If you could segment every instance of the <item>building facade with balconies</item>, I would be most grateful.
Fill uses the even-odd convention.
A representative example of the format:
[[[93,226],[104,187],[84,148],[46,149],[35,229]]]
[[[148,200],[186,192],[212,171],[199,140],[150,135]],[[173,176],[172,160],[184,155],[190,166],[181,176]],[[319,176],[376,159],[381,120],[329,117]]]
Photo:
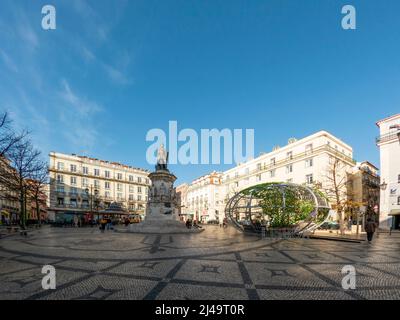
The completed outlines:
[[[274,147],[272,152],[263,154],[258,157],[237,166],[223,173],[223,186],[225,199],[228,199],[238,192],[248,187],[262,183],[275,182],[286,182],[298,184],[303,184],[311,186],[317,185],[319,189],[323,190],[328,187],[329,182],[329,176],[332,169],[332,163],[335,158],[340,162],[340,168],[341,172],[336,173],[344,177],[347,173],[355,164],[352,147],[333,135],[325,131],[320,131],[316,133],[299,140],[292,138],[288,140],[288,144],[283,147]],[[343,189],[343,194],[347,191]]]
[[[132,167],[118,163],[83,156],[62,154],[62,153],[51,152],[49,156],[50,157],[49,168],[50,184],[49,189],[49,215],[63,219],[71,219],[71,215],[90,215],[90,219],[95,219],[99,212],[108,208],[113,202],[117,202],[130,213],[144,214],[148,197],[148,190],[150,183],[147,170]]]
[[[378,173],[379,169],[371,163],[366,160],[355,165],[349,173],[348,182],[348,196],[351,204],[350,208],[353,219],[361,212],[364,212],[367,217],[371,217],[378,221],[377,217],[380,197],[380,177]]]
[[[380,205],[380,228],[387,229],[400,229],[400,114],[397,114],[377,122],[376,125],[379,127],[380,133],[376,140],[377,145],[380,151],[380,166],[381,182]]]
[[[222,192],[222,185],[221,183],[222,173],[216,171],[198,178],[190,183],[186,192],[186,196],[184,200],[185,204],[182,215],[184,215],[186,219],[194,220],[205,223],[212,221],[222,221],[224,214],[224,200]]]

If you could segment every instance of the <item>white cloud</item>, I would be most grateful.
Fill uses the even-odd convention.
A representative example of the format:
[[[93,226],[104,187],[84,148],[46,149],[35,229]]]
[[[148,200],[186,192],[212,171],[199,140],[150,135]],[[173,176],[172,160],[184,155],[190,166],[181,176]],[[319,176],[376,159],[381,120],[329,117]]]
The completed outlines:
[[[64,128],[63,128],[65,137],[77,148],[86,148],[91,149],[98,143],[99,137],[99,133],[96,128],[95,119],[96,115],[104,109],[97,104],[97,103],[79,95],[74,92],[66,79],[62,79],[62,90],[60,93],[60,97],[65,103],[64,107],[60,108],[59,112],[59,116]]]
[[[1,49],[0,50],[0,56],[7,68],[12,71],[16,73],[18,73],[18,69],[16,65],[12,59],[9,56],[6,52]]]
[[[89,115],[103,110],[98,104],[83,97],[80,97],[72,91],[68,82],[63,78],[62,83],[63,89],[60,94],[63,99],[81,116],[89,116]]]

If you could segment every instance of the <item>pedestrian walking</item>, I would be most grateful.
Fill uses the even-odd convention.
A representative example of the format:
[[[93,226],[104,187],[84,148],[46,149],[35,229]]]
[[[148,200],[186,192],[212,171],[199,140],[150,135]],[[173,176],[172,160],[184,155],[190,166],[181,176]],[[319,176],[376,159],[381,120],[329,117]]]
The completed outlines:
[[[365,230],[367,234],[367,239],[369,244],[370,244],[373,238],[373,234],[375,233],[376,229],[376,223],[370,218],[368,218],[366,223],[365,226]]]
[[[100,229],[102,233],[104,233],[106,226],[107,222],[106,219],[102,218],[100,222]]]

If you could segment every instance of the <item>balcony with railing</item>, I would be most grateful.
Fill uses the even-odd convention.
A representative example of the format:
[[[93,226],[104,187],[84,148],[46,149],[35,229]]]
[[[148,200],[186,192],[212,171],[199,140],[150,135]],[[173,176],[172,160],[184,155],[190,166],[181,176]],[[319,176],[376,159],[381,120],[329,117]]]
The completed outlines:
[[[391,132],[381,135],[377,137],[376,138],[376,143],[378,144],[396,140],[400,141],[400,130],[392,132]]]
[[[314,156],[323,152],[327,152],[336,157],[350,164],[355,165],[356,161],[350,157],[343,153],[328,145],[324,145],[316,148],[309,149],[304,152],[293,155],[280,160],[276,160],[272,162],[268,165],[263,166],[259,166],[255,169],[249,171],[243,174],[235,175],[235,177],[225,178],[224,183],[237,181],[247,177],[253,176],[260,173],[271,171],[284,166],[288,164],[307,159],[309,157]]]

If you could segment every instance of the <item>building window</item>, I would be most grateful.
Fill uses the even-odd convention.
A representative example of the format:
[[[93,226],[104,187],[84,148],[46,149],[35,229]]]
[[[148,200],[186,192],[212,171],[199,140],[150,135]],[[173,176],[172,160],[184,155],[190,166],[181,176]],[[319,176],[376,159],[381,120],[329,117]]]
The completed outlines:
[[[109,199],[110,197],[111,199],[110,192],[109,191],[105,191],[105,198]]]
[[[275,171],[277,170],[271,170],[270,172],[270,176],[271,178],[275,177],[275,173],[277,173]]]
[[[77,208],[77,200],[75,199],[70,199],[70,204],[72,208]]]
[[[292,173],[293,171],[293,165],[291,164],[289,165],[287,165],[286,168],[286,173]]]
[[[292,160],[293,158],[293,152],[291,151],[289,152],[287,152],[287,160]]]
[[[142,199],[141,195],[138,195],[137,197],[138,201],[141,201]]]
[[[64,186],[57,186],[57,189],[56,189],[58,193],[64,193]]]
[[[129,194],[129,201],[134,201],[134,195],[133,194]]]
[[[122,173],[117,173],[117,178],[118,180],[122,180]]]
[[[110,178],[110,171],[107,171],[106,169],[105,174],[105,178]]]
[[[134,186],[129,186],[129,192],[132,193],[134,192]]]
[[[64,169],[64,163],[62,162],[58,162],[57,165],[57,169],[63,171]]]
[[[100,176],[100,170],[98,169],[94,169],[94,175],[96,176]]]
[[[257,165],[257,169],[259,172],[262,168],[262,165],[263,164],[259,163]]]
[[[119,183],[117,185],[117,191],[122,191],[122,185],[123,184]]]
[[[98,188],[100,187],[100,183],[99,180],[94,180],[94,185],[97,189]]]
[[[82,186],[84,187],[88,187],[89,185],[88,179],[86,178],[82,178]]]
[[[76,171],[77,173],[77,169],[76,165],[71,164],[70,167],[70,171],[75,173]]]
[[[120,202],[121,201],[123,197],[122,194],[123,193],[117,193],[117,198]]]
[[[138,187],[137,190],[138,188],[138,193],[142,193],[142,189],[139,185]]]
[[[57,198],[57,204],[60,205],[64,205],[64,198]]]
[[[77,178],[72,176],[71,175],[70,180],[71,185],[76,185],[77,183]]]
[[[72,187],[71,186],[70,193],[75,195],[79,192],[77,192],[77,188],[76,187]]]
[[[87,174],[85,175],[89,174],[89,170],[88,167],[84,167],[86,166],[82,167],[83,173],[83,174]]]
[[[400,195],[397,200],[398,200],[397,203],[399,206],[400,204]]]
[[[132,182],[134,181],[134,177],[131,175],[129,175],[129,181]]]
[[[398,176],[398,183],[400,183],[400,173]]]
[[[145,180],[146,185],[147,184],[149,184],[149,179],[147,177]]]
[[[275,157],[274,159],[273,157],[270,161],[270,165],[273,165],[271,166],[275,165],[276,161]]]
[[[64,176],[59,174],[57,176],[57,183],[64,183]]]
[[[142,178],[140,177],[138,177],[138,183],[142,183]]]
[[[306,183],[309,184],[313,184],[313,175],[311,174],[307,175],[306,176]]]
[[[311,159],[307,159],[306,158],[305,163],[306,168],[314,166],[313,165],[313,158],[309,158]]]
[[[258,181],[261,181],[261,174],[258,174],[256,177],[257,182]]]
[[[105,185],[105,189],[110,189],[110,182],[107,182],[106,180]]]

